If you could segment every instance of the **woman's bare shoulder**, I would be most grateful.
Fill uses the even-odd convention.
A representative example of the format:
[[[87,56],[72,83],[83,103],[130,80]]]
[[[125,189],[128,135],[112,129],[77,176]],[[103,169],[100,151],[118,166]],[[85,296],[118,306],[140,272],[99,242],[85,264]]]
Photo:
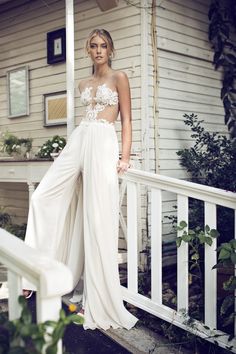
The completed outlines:
[[[127,74],[123,71],[114,71],[114,73],[113,73],[116,86],[119,90],[120,87],[121,89],[125,87],[129,87],[129,80]]]
[[[78,84],[79,91],[82,92],[88,85],[89,87],[89,84],[91,80],[92,79],[89,78],[81,80]]]
[[[127,75],[124,71],[119,71],[117,70],[113,72],[113,75],[115,79],[118,82],[116,83],[126,81],[128,80],[128,76]]]

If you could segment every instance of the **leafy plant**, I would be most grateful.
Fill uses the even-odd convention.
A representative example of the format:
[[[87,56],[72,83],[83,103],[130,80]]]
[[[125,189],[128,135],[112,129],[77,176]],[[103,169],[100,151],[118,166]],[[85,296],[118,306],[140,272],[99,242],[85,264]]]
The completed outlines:
[[[66,144],[66,139],[58,135],[55,136],[53,136],[53,138],[46,141],[40,148],[36,156],[40,157],[41,158],[51,158],[51,154],[54,153],[60,153]]]
[[[192,229],[187,230],[187,223],[182,220],[176,228],[177,230],[182,232],[181,236],[177,237],[176,242],[177,247],[180,247],[182,242],[188,243],[189,247],[189,283],[194,286],[194,296],[198,298],[197,305],[190,302],[190,312],[192,311],[195,317],[200,320],[201,318],[203,307],[204,290],[203,279],[203,268],[202,270],[203,260],[202,262],[204,249],[205,244],[211,246],[215,238],[219,237],[219,233],[216,229],[211,229],[207,224],[203,231],[199,226],[192,230]]]
[[[57,346],[59,341],[63,336],[66,326],[73,322],[80,324],[83,324],[83,318],[74,313],[67,315],[63,309],[60,310],[60,316],[58,321],[45,321],[44,323],[36,324],[32,322],[32,316],[27,304],[26,300],[23,296],[19,296],[19,302],[22,306],[22,310],[20,318],[12,321],[9,321],[5,313],[0,313],[0,354],[39,354],[43,353],[48,354],[57,354]],[[76,307],[72,305],[72,311],[76,311]]]
[[[4,132],[6,133],[1,133],[1,138],[2,142],[1,143],[1,147],[0,151],[5,152],[10,156],[14,154],[22,155],[25,157],[27,157],[32,148],[32,139],[30,138],[19,138],[16,136],[8,132]]]
[[[192,132],[191,136],[195,141],[193,147],[186,149],[179,150],[177,154],[180,158],[181,165],[185,167],[190,174],[192,181],[211,186],[235,192],[236,190],[236,141],[229,140],[226,136],[221,135],[216,132],[212,133],[207,132],[202,125],[203,120],[199,121],[197,116],[193,113],[189,115],[184,113],[184,123],[189,126]]]
[[[218,134],[217,132],[211,133],[206,131],[202,124],[203,120],[199,121],[197,115],[193,114],[184,114],[184,123],[189,126],[192,132],[191,136],[194,140],[194,144],[192,147],[183,149],[178,151],[177,154],[180,158],[180,164],[187,169],[191,181],[214,187],[236,192],[236,140],[232,140],[223,135]],[[234,236],[234,210],[217,206],[217,228],[225,242],[229,240]],[[189,220],[190,228],[194,228],[197,226],[203,226],[204,222],[204,218],[203,203],[198,200],[190,198],[190,211]]]
[[[236,289],[236,277],[234,272],[236,268],[236,240],[233,239],[226,243],[222,243],[217,249],[218,255],[218,263],[212,268],[223,269],[231,269],[232,274],[227,280],[223,282],[223,287],[225,291],[229,293],[224,299],[221,305],[220,314],[223,319],[223,326],[225,327],[233,323],[236,314],[234,310],[235,299],[234,292]]]
[[[218,231],[214,229],[209,229],[211,228],[207,225],[205,226],[205,230],[201,230],[199,226],[194,230],[186,230],[187,224],[185,221],[181,221],[179,225],[176,230],[183,231],[182,236],[177,237],[176,243],[179,248],[182,242],[182,241],[186,242],[189,244],[190,248],[191,259],[194,261],[194,265],[199,259],[199,249],[200,245],[209,244],[207,245],[211,246],[213,242],[213,239],[218,237],[219,236],[219,232]]]
[[[225,113],[225,122],[228,126],[229,131],[232,138],[236,137],[236,85],[236,48],[234,39],[232,38],[235,33],[236,25],[236,4],[234,0],[223,1],[221,0],[212,0],[209,10],[208,16],[210,21],[209,30],[209,39],[213,46],[215,53],[213,60],[214,65],[216,70],[222,67],[223,71],[223,85],[221,91],[221,98],[223,102]]]
[[[26,228],[26,223],[24,223],[20,225],[13,223],[10,214],[6,212],[4,208],[0,208],[0,227],[4,229],[23,240],[25,236]]]
[[[10,214],[9,214],[5,211],[3,207],[1,207],[0,210],[0,227],[3,228],[10,223],[11,223],[11,218]]]

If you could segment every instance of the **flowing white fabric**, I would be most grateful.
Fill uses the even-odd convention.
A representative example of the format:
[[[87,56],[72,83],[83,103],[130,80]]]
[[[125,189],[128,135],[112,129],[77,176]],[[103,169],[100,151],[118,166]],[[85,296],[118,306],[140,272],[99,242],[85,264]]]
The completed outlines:
[[[105,330],[111,327],[115,328],[122,327],[129,329],[135,325],[137,318],[127,311],[123,304],[118,268],[118,236],[119,202],[118,176],[116,167],[118,159],[118,143],[114,125],[99,119],[84,120],[72,133],[65,148],[52,165],[33,194],[31,201],[25,242],[29,245],[42,251],[48,256],[63,262],[71,269],[74,279],[74,288],[84,277],[83,290],[84,317],[85,315],[84,329],[90,329],[101,328]],[[24,280],[24,288],[29,289],[34,288]]]

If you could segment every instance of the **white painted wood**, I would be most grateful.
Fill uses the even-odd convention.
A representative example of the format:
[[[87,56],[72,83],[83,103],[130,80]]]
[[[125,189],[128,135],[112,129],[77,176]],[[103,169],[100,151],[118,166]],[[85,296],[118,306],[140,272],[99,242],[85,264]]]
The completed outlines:
[[[148,100],[149,93],[148,86],[149,82],[148,69],[148,13],[145,8],[147,5],[147,0],[145,0],[141,9],[140,15],[141,15],[140,21],[141,23],[141,114],[142,120],[141,118],[142,124],[142,147],[143,163],[142,165],[144,170],[149,171],[150,166],[149,165],[149,151],[150,147],[149,138],[149,107],[146,103]]]
[[[155,303],[162,304],[162,195],[161,190],[152,188],[151,191],[151,298]]]
[[[189,318],[188,316],[184,317],[178,312],[164,305],[160,305],[154,302],[150,299],[140,294],[136,294],[130,291],[126,288],[122,286],[123,298],[124,300],[154,315],[162,319],[190,332],[194,335],[198,335],[202,338],[214,343],[215,339],[213,335],[214,334],[220,335],[217,337],[217,341],[221,347],[225,348],[229,346],[228,335],[223,332],[218,330],[213,332],[211,329],[207,330],[202,322],[196,320],[194,321],[195,325],[193,329],[187,324],[186,324]],[[232,353],[236,353],[236,340],[235,338],[230,342],[233,347]]]
[[[142,214],[141,206],[142,202],[141,197],[141,186],[138,182],[136,185],[137,197],[137,236],[138,240],[137,247],[139,257],[138,258],[140,261],[140,253],[143,249],[142,232],[142,222],[141,218]],[[140,262],[139,263],[140,265]]]
[[[205,244],[205,263],[204,261],[205,269],[205,324],[211,328],[216,328],[217,308],[217,290],[216,275],[217,277],[216,269],[211,269],[217,262],[217,252],[216,254],[217,242],[214,238],[212,246]],[[212,229],[216,229],[216,205],[212,203],[205,202],[205,225],[207,225]]]
[[[234,216],[234,237],[236,240],[236,211],[235,209]],[[234,318],[234,334],[236,338],[236,315]],[[235,314],[236,312],[236,289],[234,293],[235,299],[235,306],[234,304]],[[236,277],[236,267],[235,270],[234,274]]]
[[[137,190],[136,183],[131,182],[127,182],[127,241],[128,263],[128,289],[132,292],[136,293],[138,290],[138,232],[137,227],[138,223],[137,216]]]
[[[23,294],[22,293],[21,278],[19,274],[17,274],[9,269],[8,270],[8,294],[9,298],[8,299],[8,303],[9,319],[12,320],[17,319],[20,317],[21,309],[22,309],[18,302],[18,297]]]
[[[74,117],[74,96],[75,92],[74,67],[74,0],[66,0],[66,76],[67,98],[67,136],[69,137],[73,130],[75,126]]]
[[[0,164],[1,171],[0,178],[0,182],[24,182],[30,184],[40,182],[42,178],[52,163],[52,161],[31,161],[23,160],[21,161],[7,161],[5,162],[1,161]]]
[[[188,245],[186,242],[182,242],[180,247],[177,250],[177,305],[178,311],[183,310],[187,313],[188,311]],[[185,221],[188,226],[188,197],[178,194],[177,197],[177,225],[179,225],[181,221]],[[182,236],[182,232],[178,231],[176,236]],[[186,230],[187,232],[188,228],[187,226]]]
[[[130,169],[125,175],[120,178],[125,179],[126,181],[137,182],[144,185],[149,186],[156,188],[185,196],[194,198],[212,203],[216,203],[223,206],[230,208],[235,209],[236,198],[236,194],[229,191],[225,191],[220,189],[178,179],[166,176],[164,176],[134,169]]]
[[[29,205],[31,200],[32,195],[35,190],[36,183],[28,182],[30,183],[26,183],[28,184],[29,198]]]
[[[37,315],[37,323],[41,323],[48,320],[53,320],[57,321],[59,318],[59,312],[61,308],[61,299],[59,296],[47,298],[41,297],[40,291],[38,292],[37,293],[36,303]]]
[[[40,252],[26,245],[23,241],[0,228],[0,263],[4,265],[8,268],[9,308],[9,319],[14,319],[19,318],[21,309],[18,303],[18,297],[22,292],[21,278],[23,277],[30,281],[37,288],[37,304],[36,308],[37,322],[39,323],[48,320],[57,320],[59,317],[59,313],[61,306],[61,296],[70,292],[73,287],[73,279],[70,269],[61,263],[46,257]],[[58,345],[57,353],[62,353],[62,341]]]

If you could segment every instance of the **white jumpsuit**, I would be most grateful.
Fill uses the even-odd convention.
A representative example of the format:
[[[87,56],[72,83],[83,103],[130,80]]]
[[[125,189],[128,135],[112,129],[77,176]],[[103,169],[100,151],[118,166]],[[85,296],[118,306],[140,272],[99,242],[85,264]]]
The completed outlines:
[[[83,275],[84,329],[102,328],[103,329],[123,327],[129,329],[135,325],[137,318],[127,311],[123,304],[118,267],[118,231],[119,209],[119,191],[117,170],[118,152],[118,143],[114,125],[101,117],[101,113],[106,112],[106,108],[118,105],[118,94],[105,84],[98,86],[95,97],[91,96],[92,87],[88,87],[81,93],[81,101],[86,107],[86,116],[74,130],[68,140],[67,144],[59,156],[51,166],[32,196],[29,213],[25,243],[43,252],[47,255],[68,265],[73,274],[75,288]],[[24,288],[33,289],[31,285],[25,281]]]

